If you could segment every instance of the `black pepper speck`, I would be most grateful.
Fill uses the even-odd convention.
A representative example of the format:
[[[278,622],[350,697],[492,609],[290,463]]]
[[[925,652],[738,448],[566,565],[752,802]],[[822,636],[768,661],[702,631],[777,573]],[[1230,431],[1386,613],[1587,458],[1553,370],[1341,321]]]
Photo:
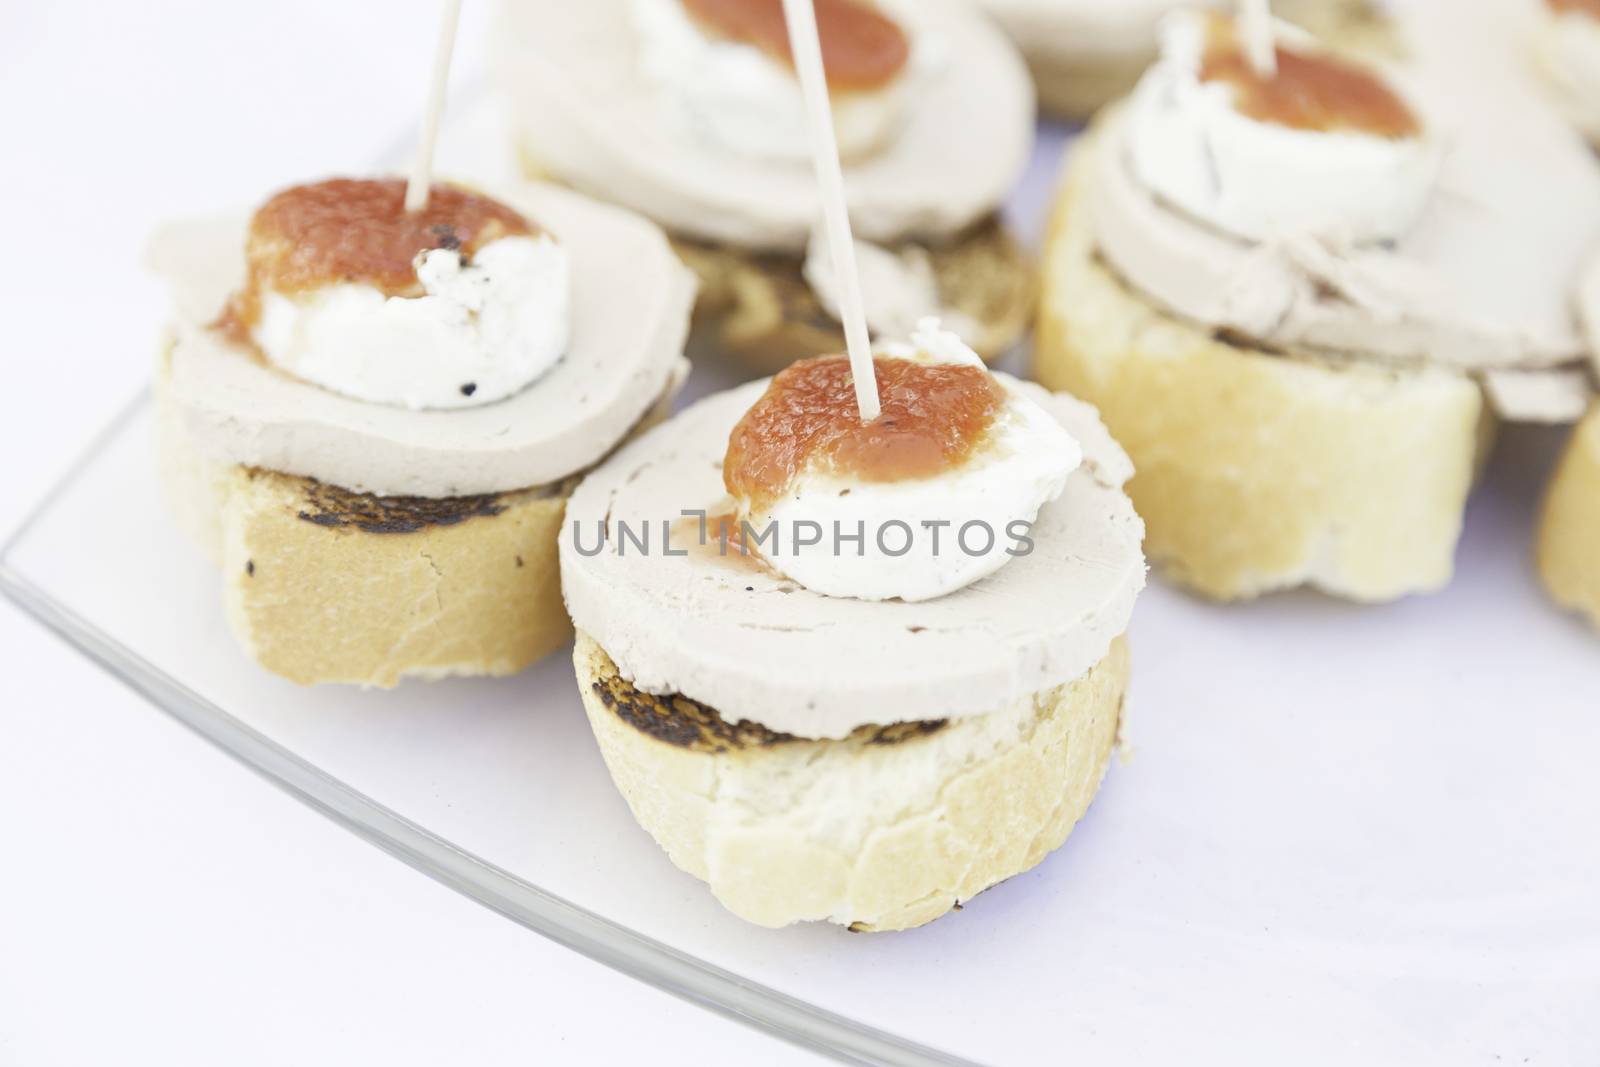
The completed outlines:
[[[442,224],[431,227],[431,231],[437,240],[436,248],[448,250],[459,250],[462,246],[462,242],[454,227]]]

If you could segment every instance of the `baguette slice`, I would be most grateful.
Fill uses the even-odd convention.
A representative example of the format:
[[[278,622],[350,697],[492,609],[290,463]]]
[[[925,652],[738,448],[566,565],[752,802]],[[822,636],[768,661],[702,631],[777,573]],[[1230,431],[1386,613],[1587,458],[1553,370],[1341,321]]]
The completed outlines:
[[[842,326],[825,308],[802,275],[802,258],[789,253],[757,253],[678,237],[673,245],[699,280],[698,318],[712,327],[719,347],[753,375],[773,374],[795,360],[844,349]],[[957,312],[977,326],[975,334],[965,338],[988,363],[1001,358],[1023,339],[1035,308],[1036,281],[1034,268],[1026,253],[997,218],[991,217],[949,242],[926,246],[943,308]]]
[[[1546,494],[1537,538],[1536,559],[1541,578],[1551,597],[1561,606],[1581,613],[1595,626],[1600,629],[1600,402],[1592,407],[1571,438]]]
[[[1092,129],[1077,147],[1055,209],[1045,249],[1035,356],[1036,375],[1049,389],[1066,390],[1098,406],[1109,428],[1133,459],[1136,472],[1128,490],[1147,525],[1146,554],[1172,579],[1208,597],[1228,601],[1304,584],[1356,601],[1375,602],[1439,588],[1449,581],[1466,498],[1493,425],[1477,384],[1448,370],[1396,370],[1346,356],[1269,352],[1163,312],[1114,275],[1095,250],[1085,184],[1102,141]]]
[[[560,593],[558,543],[566,501],[582,472],[555,484],[481,496],[435,499],[363,495],[308,478],[217,461],[198,451],[157,373],[159,467],[175,521],[222,570],[227,623],[246,652],[263,667],[297,684],[342,683],[388,688],[407,678],[516,674],[566,644],[573,630]],[[663,419],[682,379],[679,374],[634,432]]]
[[[770,928],[807,920],[825,920],[865,931],[899,930],[927,923],[1007,877],[1029,870],[1063,842],[1095,797],[1117,737],[1128,674],[1127,642],[1120,637],[1086,676],[985,715],[947,721],[861,728],[842,740],[810,740],[772,732],[746,719],[737,720],[681,696],[651,696],[632,687],[598,643],[579,630],[573,661],[583,702],[606,764],[635,817],[682,870],[708,883],[717,900],[739,917]],[[758,719],[761,709],[740,709]]]

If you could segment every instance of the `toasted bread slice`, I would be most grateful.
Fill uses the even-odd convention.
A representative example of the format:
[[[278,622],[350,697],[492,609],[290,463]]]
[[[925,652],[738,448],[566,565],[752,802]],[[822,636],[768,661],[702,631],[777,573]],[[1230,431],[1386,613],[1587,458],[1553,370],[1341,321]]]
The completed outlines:
[[[559,589],[558,537],[571,480],[557,485],[491,495],[438,500],[358,494],[303,477],[221,463],[197,455],[172,410],[163,404],[160,440],[163,480],[178,522],[205,548],[222,571],[227,622],[246,652],[273,673],[302,684],[333,682],[390,688],[406,677],[513,674],[562,646],[572,634]]]
[[[1571,438],[1545,497],[1537,538],[1536,557],[1541,579],[1552,598],[1560,605],[1583,614],[1595,627],[1600,627],[1600,403],[1594,404]]]
[[[1358,601],[1381,601],[1441,587],[1449,580],[1466,498],[1492,424],[1478,384],[1448,370],[1399,370],[1336,355],[1268,351],[1163,312],[1124,283],[1096,254],[1084,185],[1099,145],[1092,131],[1077,150],[1059,195],[1046,246],[1035,358],[1039,381],[1097,404],[1108,427],[1135,462],[1129,492],[1147,525],[1146,554],[1167,576],[1208,597],[1234,600],[1303,584]]]
[[[557,546],[567,487],[554,486],[486,496],[432,500],[375,497],[352,493],[305,478],[234,467],[223,504],[221,562],[227,618],[244,648],[267,669],[299,683],[344,682],[390,688],[402,678],[514,674],[566,643],[572,631],[560,597]]]
[[[299,684],[344,683],[387,688],[406,678],[515,674],[564,645],[573,632],[560,592],[558,541],[567,498],[582,472],[559,483],[488,495],[435,499],[357,493],[304,477],[219,462],[196,449],[157,372],[159,460],[162,480],[175,520],[222,570],[227,621],[246,652],[267,669]],[[628,436],[664,419],[681,381],[680,375]]]
[[[681,869],[704,881],[728,910],[753,923],[774,927],[805,920],[826,920],[860,930],[901,930],[931,921],[1003,879],[1032,868],[1063,842],[1098,790],[1116,740],[1129,669],[1124,638],[1085,676],[982,716],[861,728],[844,740],[809,740],[771,731],[679,696],[652,696],[632,687],[598,643],[579,630],[574,657],[579,688],[604,760],[636,818]]]
[[[701,282],[697,316],[712,325],[720,347],[754,374],[772,374],[797,359],[843,350],[844,338],[839,322],[826,310],[802,275],[802,258],[795,254],[762,254],[677,238],[673,244]],[[948,243],[926,246],[942,305],[976,324],[976,335],[964,338],[988,362],[1002,357],[1024,337],[1035,306],[1035,273],[1026,254],[997,218],[992,218]]]

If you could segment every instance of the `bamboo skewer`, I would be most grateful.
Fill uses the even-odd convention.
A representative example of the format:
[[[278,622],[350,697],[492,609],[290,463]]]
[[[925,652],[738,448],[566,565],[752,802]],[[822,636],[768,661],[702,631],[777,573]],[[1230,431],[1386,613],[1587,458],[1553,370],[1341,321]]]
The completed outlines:
[[[431,185],[433,153],[443,108],[461,4],[461,0],[444,0],[443,9],[428,94],[426,99],[419,140],[405,194],[404,207],[406,212],[414,213],[427,207]]]
[[[1257,76],[1265,80],[1276,78],[1277,70],[1275,36],[1269,0],[1238,0],[1238,22],[1245,56]]]
[[[809,0],[783,0],[792,57],[803,94],[813,161],[820,189],[825,238],[839,288],[839,308],[861,421],[870,423],[880,415],[879,397],[844,187],[813,2]]]

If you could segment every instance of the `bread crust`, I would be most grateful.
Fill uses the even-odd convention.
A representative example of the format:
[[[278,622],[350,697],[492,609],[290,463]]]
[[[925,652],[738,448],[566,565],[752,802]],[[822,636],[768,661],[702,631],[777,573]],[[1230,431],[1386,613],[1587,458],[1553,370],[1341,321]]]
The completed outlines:
[[[841,325],[828,313],[802,275],[802,258],[791,254],[754,252],[675,237],[673,246],[700,281],[697,320],[714,331],[719,347],[755,374],[772,374],[798,359],[844,349]],[[1037,276],[1026,253],[997,217],[991,217],[947,242],[925,246],[944,307],[961,313],[980,327],[975,336],[965,338],[986,361],[998,360],[1020,342],[1029,325],[1035,306]]]
[[[1467,493],[1493,425],[1479,387],[1467,377],[1443,370],[1398,370],[1355,359],[1261,350],[1163,312],[1127,286],[1095,253],[1084,186],[1099,144],[1093,130],[1078,147],[1060,192],[1047,239],[1035,353],[1036,377],[1049,388],[1068,391],[1098,406],[1109,428],[1135,462],[1129,492],[1147,525],[1146,553],[1171,579],[1209,597],[1228,601],[1304,584],[1357,601],[1375,602],[1439,588],[1449,581]]]
[[[1544,500],[1536,541],[1536,560],[1541,579],[1550,596],[1560,605],[1583,615],[1593,625],[1600,629],[1600,403],[1595,403],[1575,431],[1559,463]]]
[[[1116,639],[1107,655],[1080,680],[1032,695],[1015,707],[968,719],[862,728],[841,741],[810,740],[774,733],[749,722],[730,723],[715,711],[680,696],[652,697],[632,689],[600,646],[580,629],[573,654],[578,685],[602,755],[635,817],[682,870],[706,882],[723,906],[748,921],[769,927],[824,919],[862,931],[900,930],[927,923],[1006,878],[1030,869],[1064,841],[1098,790],[1115,744],[1129,670],[1125,638]]]

